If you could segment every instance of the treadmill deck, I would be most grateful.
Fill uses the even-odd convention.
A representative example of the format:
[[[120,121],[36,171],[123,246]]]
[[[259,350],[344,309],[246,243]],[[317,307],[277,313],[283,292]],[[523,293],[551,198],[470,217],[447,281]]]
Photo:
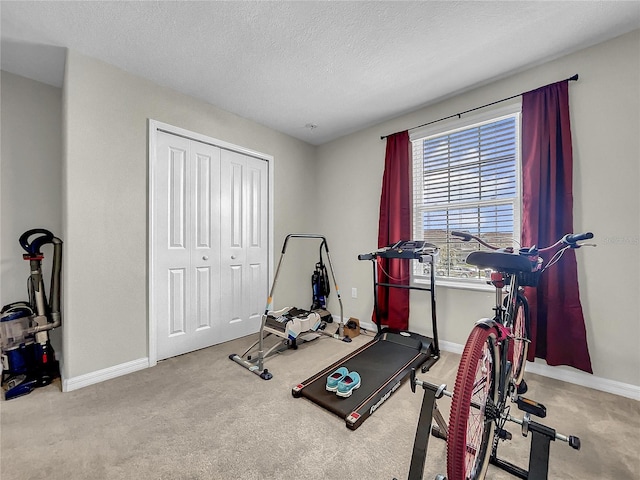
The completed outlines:
[[[412,369],[416,369],[430,360],[429,367],[437,360],[433,355],[431,338],[408,332],[384,332],[373,340],[295,387],[292,392],[295,397],[302,396],[346,420],[347,427],[355,429],[390,397],[400,386],[403,380],[407,378]],[[359,373],[361,378],[361,386],[354,390],[350,397],[344,398],[326,390],[326,377],[342,366]]]

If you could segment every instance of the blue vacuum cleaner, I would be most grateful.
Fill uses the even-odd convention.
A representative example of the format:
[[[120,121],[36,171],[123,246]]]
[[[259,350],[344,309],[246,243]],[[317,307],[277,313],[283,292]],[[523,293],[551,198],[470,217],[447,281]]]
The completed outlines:
[[[18,241],[26,252],[22,257],[30,263],[30,275],[28,281],[28,290],[29,300],[16,302],[4,306],[0,311],[0,348],[2,363],[2,386],[6,400],[31,393],[35,388],[48,385],[59,376],[59,364],[49,340],[49,331],[61,325],[60,300],[60,282],[62,251],[62,241],[46,229],[33,229],[24,233]],[[46,296],[42,268],[43,255],[40,248],[48,244],[53,244],[53,262],[51,275],[49,301]]]

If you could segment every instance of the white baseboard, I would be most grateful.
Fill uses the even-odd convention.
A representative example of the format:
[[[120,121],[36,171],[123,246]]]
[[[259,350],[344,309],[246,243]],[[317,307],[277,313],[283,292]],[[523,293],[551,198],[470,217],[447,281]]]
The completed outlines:
[[[544,363],[534,362],[527,362],[526,371],[535,374],[609,393],[640,401],[640,386],[629,384],[592,375],[579,371],[572,371],[561,368],[548,366]],[[63,380],[62,385],[63,392],[69,392],[84,387],[150,367],[149,358],[143,358],[97,371]],[[439,345],[441,350],[452,353],[461,354],[463,350],[463,345],[440,340]],[[372,333],[376,333],[377,327],[371,322],[360,322],[360,326]],[[339,321],[340,317],[334,316],[335,321]]]
[[[453,353],[459,354],[461,355],[463,351],[464,347],[464,345],[459,344],[440,340],[439,342],[439,346],[441,350]]]
[[[537,363],[527,362],[526,369],[527,372],[537,374],[569,383],[578,385],[613,394],[640,401],[640,386],[637,386],[596,376],[580,371],[571,371],[551,366],[541,363]]]
[[[640,400],[640,386],[629,384],[595,376],[578,370],[572,371],[563,368],[550,366],[546,364],[542,359],[535,362],[527,362],[525,370],[527,372],[586,387],[636,400]],[[462,354],[464,345],[449,342],[439,341],[441,350],[458,354]]]
[[[68,392],[124,375],[147,368],[150,366],[148,357],[135,360],[117,365],[93,372],[62,380],[62,392]]]
[[[586,387],[640,401],[640,386],[634,385],[599,377],[576,370],[574,371],[558,367],[551,367],[539,359],[535,362],[527,362],[526,371],[527,372]],[[441,350],[444,351],[458,354],[462,354],[464,345],[440,340],[439,345]],[[366,329],[371,332],[376,332],[377,328],[372,322],[360,322],[361,327]]]

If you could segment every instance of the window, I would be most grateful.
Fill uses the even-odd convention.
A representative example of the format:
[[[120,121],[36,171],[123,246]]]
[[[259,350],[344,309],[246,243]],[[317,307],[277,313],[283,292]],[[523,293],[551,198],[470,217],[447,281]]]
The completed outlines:
[[[467,232],[480,237],[491,244],[501,246],[513,246],[513,239],[519,240],[520,198],[520,153],[519,148],[520,112],[512,106],[510,113],[494,114],[489,118],[474,118],[439,127],[439,131],[425,130],[412,134],[413,158],[413,226],[414,238],[427,241],[440,247],[440,254],[436,267],[436,276],[443,280],[460,283],[485,283],[489,273],[465,263],[466,255],[481,247],[475,242],[462,242],[452,238],[449,232],[455,230]],[[414,280],[419,281],[429,274],[429,266],[414,262]]]

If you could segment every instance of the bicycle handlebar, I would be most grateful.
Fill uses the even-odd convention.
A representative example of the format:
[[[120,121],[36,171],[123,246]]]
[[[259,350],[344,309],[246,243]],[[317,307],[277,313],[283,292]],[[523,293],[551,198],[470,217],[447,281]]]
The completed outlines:
[[[456,231],[451,231],[450,233],[452,236],[456,236],[461,237],[462,241],[469,241],[474,238],[473,236],[467,233]]]
[[[574,245],[579,241],[584,240],[591,239],[594,237],[593,233],[589,232],[584,232],[586,233],[576,234],[568,234],[563,237],[562,242],[569,245]]]
[[[580,246],[577,242],[584,240],[590,239],[594,237],[593,232],[584,232],[586,233],[572,234],[567,234],[555,243],[547,247],[538,249],[538,252],[547,251],[561,244],[565,244],[573,248],[579,248]],[[469,241],[474,240],[492,250],[497,250],[500,248],[493,245],[491,245],[474,235],[465,232],[455,231],[451,231],[450,234],[456,237],[460,237],[462,241],[468,242]],[[531,251],[536,250],[535,246],[528,249],[527,248],[519,249],[522,251]],[[512,250],[510,246],[508,248]]]
[[[450,231],[452,236],[459,237],[464,241],[474,240],[496,252],[477,251],[471,252],[465,261],[469,264],[502,272],[511,273],[517,272],[520,286],[537,286],[540,275],[547,269],[558,262],[566,250],[579,248],[584,245],[577,242],[593,238],[593,233],[589,232],[574,234],[567,234],[550,246],[539,249],[535,246],[520,248],[516,253],[512,247],[501,249],[486,242],[474,235],[457,231]],[[546,264],[540,254],[554,252]]]
[[[475,236],[468,233],[457,231],[450,231],[450,235],[460,237],[462,241],[467,242],[474,240],[488,248],[493,250],[497,250],[500,248],[495,246],[491,245],[479,238]]]

